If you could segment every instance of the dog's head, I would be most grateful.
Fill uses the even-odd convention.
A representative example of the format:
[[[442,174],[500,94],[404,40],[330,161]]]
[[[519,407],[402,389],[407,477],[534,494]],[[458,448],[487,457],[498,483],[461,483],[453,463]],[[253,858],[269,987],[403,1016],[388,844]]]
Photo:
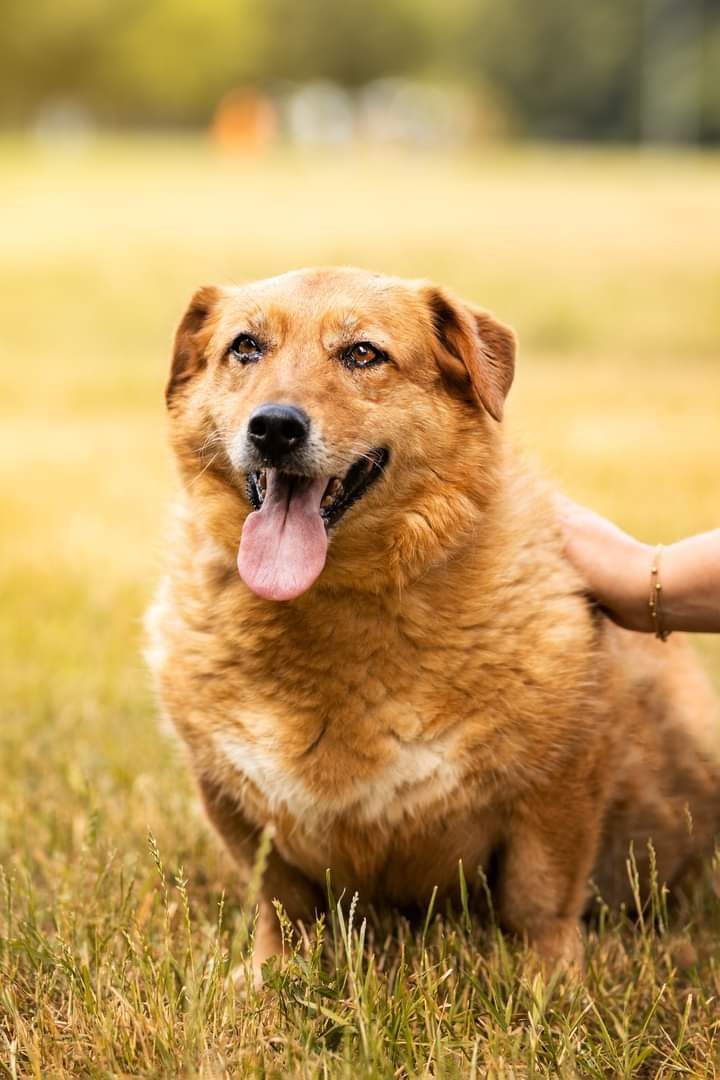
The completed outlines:
[[[240,287],[205,287],[194,295],[177,331],[167,394],[174,443],[187,486],[210,481],[236,501],[240,576],[255,593],[272,600],[290,600],[309,589],[324,569],[323,582],[377,580],[403,567],[410,573],[452,546],[453,538],[474,515],[492,479],[498,424],[513,376],[515,345],[513,333],[484,312],[429,283],[408,281],[350,269],[303,270]]]

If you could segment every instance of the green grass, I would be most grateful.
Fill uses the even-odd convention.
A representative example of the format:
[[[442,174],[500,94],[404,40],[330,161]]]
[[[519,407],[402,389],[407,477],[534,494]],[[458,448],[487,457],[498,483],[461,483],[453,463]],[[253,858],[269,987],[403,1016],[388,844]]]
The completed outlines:
[[[165,511],[174,479],[165,445],[162,391],[171,330],[190,291],[203,281],[242,280],[309,263],[348,262],[403,274],[438,278],[491,308],[518,328],[522,348],[508,423],[561,485],[651,541],[718,525],[720,357],[720,158],[537,148],[490,150],[459,158],[363,153],[228,159],[197,141],[115,140],[72,156],[7,142],[0,144],[0,285],[4,302],[0,348],[0,770],[0,1066],[8,1076],[138,1075],[592,1077],[717,1075],[720,904],[707,882],[667,916],[662,893],[641,925],[605,915],[588,937],[588,977],[580,985],[541,982],[526,970],[520,949],[468,913],[436,913],[423,929],[386,913],[350,925],[349,898],[304,942],[288,943],[288,962],[262,995],[233,992],[226,972],[245,955],[248,923],[229,864],[200,818],[180,755],[159,733],[140,651],[140,618],[163,558]],[[710,639],[699,643],[720,685],[720,648]]]

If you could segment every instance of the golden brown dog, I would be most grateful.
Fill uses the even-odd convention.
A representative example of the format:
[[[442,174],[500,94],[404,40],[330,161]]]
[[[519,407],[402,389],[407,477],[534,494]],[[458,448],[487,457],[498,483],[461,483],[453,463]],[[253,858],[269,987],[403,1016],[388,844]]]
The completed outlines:
[[[662,879],[671,882],[712,845],[720,816],[720,772],[714,699],[686,644],[676,638],[666,645],[619,630],[594,611],[563,555],[549,490],[507,444],[500,419],[514,369],[514,335],[486,313],[432,285],[344,269],[301,271],[243,287],[200,289],[178,328],[166,400],[182,485],[169,570],[150,615],[151,659],[163,707],[187,746],[208,815],[242,868],[252,866],[262,828],[271,825],[275,837],[264,880],[256,962],[279,948],[278,928],[269,901],[279,897],[292,919],[313,917],[329,867],[336,886],[400,906],[426,902],[434,886],[452,895],[461,859],[468,880],[492,864],[496,904],[505,927],[525,937],[548,963],[580,959],[579,919],[587,903],[591,877],[611,904],[629,898],[625,861],[631,840],[642,870],[652,838]]]

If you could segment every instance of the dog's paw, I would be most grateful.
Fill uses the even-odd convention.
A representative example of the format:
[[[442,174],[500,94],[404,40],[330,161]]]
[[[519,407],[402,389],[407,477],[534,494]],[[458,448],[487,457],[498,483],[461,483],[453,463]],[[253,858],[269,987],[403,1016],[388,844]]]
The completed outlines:
[[[547,979],[559,972],[574,978],[581,978],[585,969],[585,958],[584,939],[579,922],[575,919],[559,919],[536,931],[529,942],[529,950],[527,962],[529,969],[539,970]]]
[[[271,957],[257,958],[254,954],[243,963],[237,965],[231,969],[228,977],[236,993],[245,998],[251,991],[260,992],[265,988],[265,978],[263,969]]]
[[[282,967],[283,962],[280,950],[266,953],[254,949],[251,955],[230,970],[228,977],[234,988],[235,993],[245,998],[252,992],[257,993],[263,991],[266,987],[266,978],[269,972]]]
[[[237,992],[245,993],[251,988],[256,991],[261,990],[265,983],[263,970],[269,961],[275,960],[277,964],[282,964],[283,944],[279,924],[271,911],[262,908],[255,929],[252,952],[244,961],[233,968],[229,976]]]

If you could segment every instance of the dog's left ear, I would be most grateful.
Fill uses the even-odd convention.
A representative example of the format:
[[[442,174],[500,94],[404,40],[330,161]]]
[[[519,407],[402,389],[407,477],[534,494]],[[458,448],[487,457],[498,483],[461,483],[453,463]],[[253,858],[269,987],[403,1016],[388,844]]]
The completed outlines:
[[[513,331],[473,304],[456,299],[443,290],[434,286],[426,286],[422,294],[428,307],[437,344],[436,355],[442,373],[450,384],[468,398],[480,403],[497,422],[502,420],[505,399],[512,385],[515,365],[516,339]]]

